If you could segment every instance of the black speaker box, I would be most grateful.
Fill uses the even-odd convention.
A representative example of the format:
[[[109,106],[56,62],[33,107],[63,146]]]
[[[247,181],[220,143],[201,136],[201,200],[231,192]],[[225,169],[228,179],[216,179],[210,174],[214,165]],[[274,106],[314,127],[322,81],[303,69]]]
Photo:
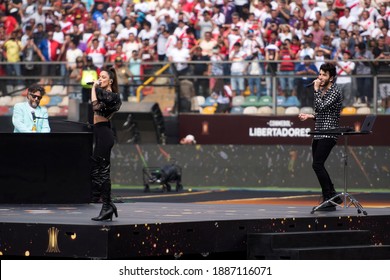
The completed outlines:
[[[120,109],[113,117],[111,121],[114,131],[115,131],[118,143],[152,144],[165,144],[165,128],[164,119],[159,106],[158,103],[152,102],[143,102],[139,103],[123,102]]]

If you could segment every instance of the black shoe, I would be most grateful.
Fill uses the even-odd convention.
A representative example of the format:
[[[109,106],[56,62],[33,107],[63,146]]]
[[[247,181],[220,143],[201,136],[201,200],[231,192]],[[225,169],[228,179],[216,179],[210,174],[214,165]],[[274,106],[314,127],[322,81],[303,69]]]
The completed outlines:
[[[340,196],[336,196],[338,197],[335,197],[332,201],[338,204],[342,204],[344,202],[342,198]]]
[[[315,208],[317,207],[312,208],[314,209],[312,210],[319,211],[336,211],[336,206],[331,203],[332,202],[326,202],[328,203],[323,203],[321,206],[316,209]]]

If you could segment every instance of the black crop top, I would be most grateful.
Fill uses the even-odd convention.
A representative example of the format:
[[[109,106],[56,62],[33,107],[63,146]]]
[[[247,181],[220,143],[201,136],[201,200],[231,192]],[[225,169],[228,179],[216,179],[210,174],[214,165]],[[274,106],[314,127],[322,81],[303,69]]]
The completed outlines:
[[[110,119],[113,115],[116,112],[120,109],[122,102],[121,102],[119,94],[104,90],[100,87],[96,88],[96,92],[97,100],[92,102],[92,104],[93,110],[96,115],[102,116],[108,119]]]

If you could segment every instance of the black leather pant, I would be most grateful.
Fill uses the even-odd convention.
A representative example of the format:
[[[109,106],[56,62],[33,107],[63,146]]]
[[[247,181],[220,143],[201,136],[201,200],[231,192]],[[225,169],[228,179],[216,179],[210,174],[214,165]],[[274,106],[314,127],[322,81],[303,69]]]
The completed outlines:
[[[111,199],[111,191],[110,168],[110,158],[111,150],[114,144],[114,135],[109,122],[101,122],[94,125],[95,145],[92,160],[91,180],[92,182],[92,202],[97,202],[101,199],[106,202],[109,202]]]

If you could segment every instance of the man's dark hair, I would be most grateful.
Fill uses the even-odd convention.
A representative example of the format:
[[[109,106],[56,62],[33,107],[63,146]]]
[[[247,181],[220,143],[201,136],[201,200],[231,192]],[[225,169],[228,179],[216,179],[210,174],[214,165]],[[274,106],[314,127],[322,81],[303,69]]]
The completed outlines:
[[[40,92],[41,96],[45,95],[45,90],[42,86],[38,85],[34,84],[36,85],[31,85],[28,89],[28,93],[31,94],[32,94],[38,91]]]
[[[321,65],[320,70],[325,71],[323,72],[328,72],[330,77],[336,77],[336,68],[333,64],[329,63],[325,63]]]

